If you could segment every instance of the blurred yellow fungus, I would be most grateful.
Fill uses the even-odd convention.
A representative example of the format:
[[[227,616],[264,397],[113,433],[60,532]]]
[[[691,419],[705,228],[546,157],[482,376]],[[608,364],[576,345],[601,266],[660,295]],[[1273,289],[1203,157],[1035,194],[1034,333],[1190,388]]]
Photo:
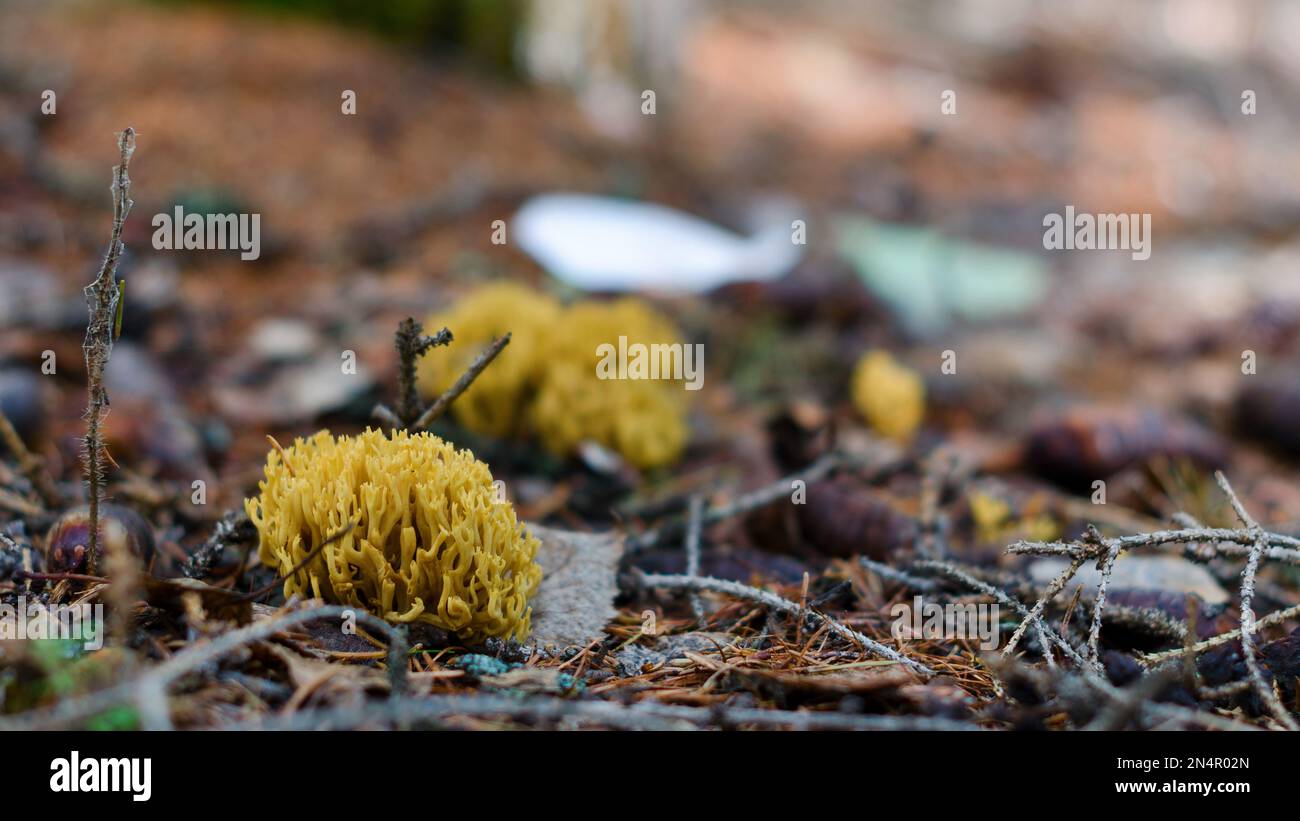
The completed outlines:
[[[418,375],[421,391],[427,397],[436,397],[452,386],[484,348],[495,339],[508,331],[512,333],[511,343],[451,406],[451,412],[460,424],[474,432],[496,437],[510,436],[519,429],[525,403],[536,388],[545,363],[545,345],[550,329],[559,319],[561,305],[550,297],[518,283],[500,283],[482,287],[459,301],[449,311],[429,318],[425,326],[433,329],[448,327],[455,338],[446,348],[433,350],[419,360]]]
[[[616,451],[631,464],[646,469],[670,465],[679,458],[689,436],[680,395],[656,383],[640,380],[599,380],[588,367],[569,362],[560,362],[551,367],[530,412],[534,428],[547,449],[557,453],[571,453],[582,441],[592,441]]]
[[[969,507],[979,540],[983,542],[993,542],[998,540],[1005,531],[1011,512],[1010,505],[1004,500],[990,493],[975,491],[969,495]]]
[[[1036,499],[1032,498],[1021,507],[1019,513],[1014,513],[1011,506],[1006,500],[986,491],[976,490],[969,494],[969,507],[977,538],[983,543],[1005,543],[1018,539],[1039,542],[1051,542],[1061,537],[1061,527],[1051,513],[1040,509]]]
[[[572,454],[583,441],[591,441],[616,451],[631,464],[644,469],[666,466],[680,458],[689,437],[683,367],[664,372],[665,359],[646,356],[639,362],[626,362],[624,372],[609,366],[614,358],[639,347],[657,345],[678,353],[686,349],[673,322],[639,299],[625,298],[610,302],[584,299],[564,309],[550,298],[517,284],[488,286],[465,297],[444,314],[429,318],[428,327],[449,326],[461,351],[453,361],[439,361],[442,351],[432,351],[421,360],[422,390],[432,397],[450,385],[478,351],[495,337],[508,330],[515,333],[512,344],[451,407],[459,422],[475,432],[496,436],[533,435],[549,450],[560,455]],[[634,379],[637,364],[645,364],[648,372]],[[495,373],[506,356],[514,357],[501,372]]]
[[[916,372],[896,361],[889,353],[879,350],[868,351],[859,361],[852,378],[851,393],[853,402],[859,412],[876,432],[887,438],[905,442],[913,436],[925,414],[925,389],[923,380]]]
[[[269,453],[259,496],[245,501],[245,509],[259,533],[259,558],[285,575],[284,596],[310,597],[364,609],[391,622],[425,622],[456,633],[461,641],[473,642],[492,637],[525,639],[530,631],[531,609],[528,602],[540,583],[541,571],[534,558],[540,542],[524,530],[509,502],[499,500],[489,468],[466,450],[459,450],[431,434],[368,430],[360,435],[335,437],[326,430]],[[289,573],[316,548],[351,522],[353,530],[326,546],[300,572]]]

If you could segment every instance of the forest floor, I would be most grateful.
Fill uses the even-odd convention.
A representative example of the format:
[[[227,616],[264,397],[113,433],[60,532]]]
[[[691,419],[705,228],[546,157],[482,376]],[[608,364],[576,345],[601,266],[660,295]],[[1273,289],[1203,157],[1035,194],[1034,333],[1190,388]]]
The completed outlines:
[[[775,86],[767,98],[735,80],[747,67],[830,42],[815,22],[776,25],[756,12],[712,24],[687,63],[679,116],[652,136],[624,143],[598,133],[567,97],[315,24],[277,20],[248,25],[230,11],[81,5],[0,13],[0,404],[14,429],[0,440],[0,603],[124,603],[106,648],[0,640],[0,727],[211,728],[529,727],[875,729],[1294,728],[1300,717],[1300,413],[1297,203],[1248,172],[1291,150],[1275,128],[1244,138],[1229,122],[1236,105],[1173,92],[1155,107],[1168,68],[1059,34],[1032,48],[965,52],[962,129],[877,104],[899,89],[871,86],[885,66],[929,96],[929,80],[904,72],[928,57],[904,32],[881,30],[855,53],[864,63],[842,80],[855,113],[826,128],[816,102]],[[360,432],[399,391],[398,322],[437,313],[476,284],[500,277],[544,288],[547,274],[513,245],[493,245],[490,227],[531,195],[556,190],[619,191],[733,224],[753,194],[777,190],[817,206],[807,258],[784,280],[730,285],[699,296],[645,295],[708,353],[706,383],[690,405],[691,442],[676,465],[642,473],[600,451],[559,459],[531,440],[492,440],[443,417],[430,430],[475,452],[506,485],[519,517],[584,566],[565,582],[603,597],[582,641],[466,644],[444,633],[363,621],[354,636],[337,633],[338,611],[317,601],[285,601],[274,569],[261,565],[242,500],[257,493],[270,446],[318,431]],[[142,516],[157,546],[149,567],[130,579],[45,573],[50,527],[85,500],[86,298],[110,230],[113,135],[129,124],[137,135],[121,277],[129,283],[107,374],[105,498]],[[1041,258],[1041,213],[1061,206],[1152,216],[1159,250],[1139,264],[1126,252]],[[853,406],[853,365],[870,349],[885,349],[925,381],[924,424],[907,442],[882,437]],[[175,206],[262,214],[262,258],[152,251],[150,218]],[[937,296],[892,287],[927,275],[940,252],[962,257],[983,298],[964,301],[961,282],[929,281]],[[1028,265],[1042,294],[1000,293],[992,267]],[[339,118],[339,88],[357,88],[363,117]],[[924,227],[921,238],[882,241],[885,222]],[[50,85],[61,89],[54,117],[36,107]],[[339,376],[340,353],[355,353],[356,373]]]

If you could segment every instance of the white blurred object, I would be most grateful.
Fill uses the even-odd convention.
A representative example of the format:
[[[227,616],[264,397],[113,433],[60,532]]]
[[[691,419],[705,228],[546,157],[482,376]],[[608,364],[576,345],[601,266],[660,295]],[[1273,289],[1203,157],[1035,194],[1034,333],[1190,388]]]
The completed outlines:
[[[531,76],[542,83],[571,88],[591,123],[606,136],[627,140],[637,136],[652,123],[641,113],[642,91],[674,88],[682,42],[704,7],[701,0],[591,0],[532,0],[527,30],[520,44],[522,61]]]
[[[773,221],[748,238],[688,214],[656,204],[579,194],[545,194],[529,200],[514,217],[511,233],[520,246],[556,277],[570,285],[587,291],[626,291],[647,290],[702,293],[734,280],[771,280],[790,270],[801,258],[801,247],[793,242],[791,220]]]

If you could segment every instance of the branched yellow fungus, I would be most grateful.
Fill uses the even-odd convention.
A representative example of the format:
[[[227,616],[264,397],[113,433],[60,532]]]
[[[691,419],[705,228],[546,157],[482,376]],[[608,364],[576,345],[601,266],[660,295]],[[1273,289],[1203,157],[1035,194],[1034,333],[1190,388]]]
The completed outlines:
[[[851,393],[854,405],[870,425],[883,436],[900,441],[908,441],[922,422],[925,409],[925,389],[923,380],[917,373],[898,362],[886,351],[874,350],[866,353],[857,364],[852,380]]]
[[[641,300],[626,297],[612,302],[591,300],[579,301],[565,310],[559,327],[551,338],[547,356],[550,360],[580,363],[594,374],[596,365],[601,357],[597,349],[604,344],[618,347],[620,337],[626,337],[627,344],[679,343],[679,332],[672,322]],[[680,389],[680,383],[664,381],[663,385]]]
[[[682,381],[660,373],[660,379],[601,378],[601,350],[614,351],[626,346],[678,343],[678,332],[671,322],[640,300],[626,298],[611,302],[586,301],[575,304],[563,313],[562,330],[554,339],[538,396],[531,409],[531,421],[542,442],[553,452],[569,453],[583,440],[593,441],[618,452],[629,462],[641,468],[654,468],[674,463],[680,456],[688,437]]]
[[[456,338],[453,347],[469,342],[457,359],[439,362],[442,351],[433,351],[422,359],[421,376],[425,393],[432,396],[451,384],[482,346],[508,329],[515,333],[510,346],[452,407],[459,421],[473,431],[498,436],[536,434],[548,450],[568,455],[584,440],[610,447],[639,468],[656,468],[678,460],[689,437],[681,373],[655,373],[653,378],[601,378],[602,345],[613,351],[635,345],[679,345],[679,333],[671,321],[638,299],[626,298],[612,302],[585,300],[563,309],[550,299],[519,285],[493,285],[469,295],[446,314],[429,319],[428,327],[449,326]],[[518,356],[502,373],[494,373],[503,357],[513,353]]]
[[[455,339],[446,349],[435,350],[419,359],[418,374],[420,387],[427,397],[437,397],[455,382],[486,345],[508,331],[512,332],[512,342],[451,406],[451,412],[462,425],[475,432],[500,438],[515,433],[521,424],[524,405],[536,387],[545,364],[545,340],[549,330],[557,321],[562,308],[557,301],[525,286],[513,283],[500,283],[483,287],[461,300],[449,312],[429,318],[424,327],[435,329],[449,327]]]
[[[540,542],[524,530],[510,504],[497,498],[490,469],[467,450],[459,450],[431,434],[368,430],[357,436],[332,437],[327,430],[269,454],[258,498],[245,500],[245,509],[259,533],[259,558],[286,576],[283,592],[364,609],[392,622],[425,622],[456,633],[464,641],[480,641],[489,637],[527,638],[532,613],[528,602],[540,583],[541,570],[534,560]],[[289,573],[316,547],[350,523],[355,526],[345,536],[329,544],[298,573]]]
[[[593,441],[618,452],[629,462],[641,468],[654,468],[671,464],[679,458],[688,438],[688,431],[679,395],[661,384],[638,380],[599,380],[588,366],[559,361],[549,369],[542,387],[531,409],[531,420],[542,442],[553,452],[569,453],[583,441]]]

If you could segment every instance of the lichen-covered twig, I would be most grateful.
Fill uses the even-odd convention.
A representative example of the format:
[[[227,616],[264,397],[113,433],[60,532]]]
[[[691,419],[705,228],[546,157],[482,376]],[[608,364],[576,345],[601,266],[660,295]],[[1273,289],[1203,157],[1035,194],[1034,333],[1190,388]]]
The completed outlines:
[[[743,495],[729,503],[706,509],[702,515],[702,525],[707,525],[741,515],[766,506],[791,495],[794,482],[801,481],[809,485],[823,478],[844,461],[839,454],[833,452],[823,456],[803,471],[790,475],[762,488]],[[628,552],[634,554],[681,535],[686,524],[680,520],[644,532],[628,542]]]
[[[1243,574],[1240,591],[1241,633],[1241,645],[1249,676],[1262,702],[1278,721],[1288,729],[1294,731],[1300,728],[1281,702],[1274,689],[1271,679],[1266,681],[1258,661],[1254,635],[1256,619],[1253,609],[1253,600],[1255,592],[1255,579],[1261,557],[1266,547],[1266,533],[1247,511],[1222,472],[1216,470],[1215,477],[1220,487],[1227,496],[1237,517],[1247,529],[1256,535]]]
[[[1018,600],[1005,591],[977,579],[948,562],[930,561],[922,561],[915,564],[915,568],[928,568],[947,576],[976,591],[991,596],[1001,604],[1010,608],[1027,620],[1032,620],[1038,630],[1045,656],[1051,664],[1050,646],[1055,643],[1073,662],[1081,667],[1088,667],[1084,659],[1077,650],[1039,617],[1032,616],[1028,608]]]
[[[657,574],[641,574],[640,581],[643,586],[674,590],[715,592],[758,603],[773,610],[809,620],[881,657],[897,662],[919,673],[929,676],[936,675],[932,669],[814,609],[802,607],[797,603],[770,592],[731,581],[709,577]]]
[[[496,339],[485,348],[453,385],[437,398],[418,418],[410,428],[413,432],[423,430],[443,415],[450,406],[492,362],[511,341],[511,333],[507,333]]]
[[[1150,667],[1183,657],[1189,654],[1195,656],[1229,643],[1239,638],[1242,634],[1242,630],[1238,628],[1198,642],[1192,646],[1137,656],[1142,665]],[[1252,633],[1257,633],[1261,628],[1283,623],[1291,619],[1300,618],[1300,604],[1271,613],[1263,618],[1254,619]]]
[[[924,591],[937,590],[943,586],[940,582],[915,576],[884,563],[875,561],[863,556],[859,556],[858,561],[863,568],[870,571],[883,578],[905,586],[910,589]]]
[[[62,495],[58,490],[46,467],[44,458],[28,449],[6,415],[0,409],[0,436],[9,451],[15,458],[21,471],[28,479],[39,494],[47,509],[54,511],[59,510],[63,505]]]
[[[685,542],[686,562],[686,575],[694,577],[699,575],[700,563],[700,547],[702,527],[703,498],[697,494],[690,499],[688,517],[688,528]],[[692,592],[690,596],[691,607],[697,624],[703,625],[705,619],[702,601],[698,593]]]
[[[1097,562],[1097,569],[1100,576],[1087,643],[1088,660],[1098,672],[1102,671],[1099,646],[1100,634],[1110,578],[1120,552],[1120,547],[1117,543],[1103,538],[1094,526],[1090,524],[1087,530],[1087,540],[1104,548],[1104,552]]]
[[[1184,544],[1203,543],[1210,547],[1212,555],[1246,557],[1255,541],[1255,534],[1246,529],[1190,527],[1173,530],[1163,530],[1112,538],[1107,541],[1119,544],[1120,551],[1169,544]],[[1065,542],[1036,542],[1020,541],[1009,546],[1006,552],[1017,555],[1052,555],[1073,558],[1096,559],[1109,549],[1101,545],[1077,541]],[[1265,531],[1264,536],[1266,545],[1261,558],[1300,566],[1300,538]]]
[[[1251,516],[1223,474],[1217,471],[1215,477],[1243,527],[1234,529],[1203,527],[1185,514],[1174,518],[1183,527],[1177,530],[1163,530],[1114,538],[1103,538],[1091,525],[1086,537],[1079,541],[1044,543],[1019,542],[1009,547],[1008,552],[1017,554],[1066,556],[1072,563],[1048,588],[1030,615],[1037,616],[1086,560],[1097,560],[1102,576],[1094,609],[1088,644],[1088,660],[1095,673],[1099,668],[1098,639],[1105,598],[1106,579],[1121,550],[1170,544],[1200,546],[1195,552],[1196,558],[1223,557],[1246,558],[1241,587],[1241,628],[1195,643],[1187,642],[1183,648],[1139,657],[1142,664],[1150,668],[1172,660],[1190,658],[1240,637],[1250,684],[1271,715],[1287,729],[1298,729],[1297,723],[1281,702],[1259,663],[1254,635],[1260,627],[1281,622],[1300,613],[1300,606],[1278,611],[1262,619],[1256,619],[1253,606],[1259,563],[1265,559],[1300,565],[1300,538],[1265,531]],[[1027,617],[1007,647],[1012,648],[1029,622]]]
[[[1014,651],[1029,625],[1040,617],[1046,606],[1064,587],[1074,576],[1081,567],[1085,560],[1081,558],[1074,558],[1068,567],[1064,570],[1053,580],[1027,615],[1023,618],[1002,652],[1005,657]]]
[[[118,135],[119,164],[114,167],[111,189],[113,200],[113,219],[109,246],[97,277],[85,288],[89,317],[83,348],[87,372],[88,401],[85,443],[85,469],[89,492],[88,565],[90,574],[96,574],[99,547],[98,520],[103,478],[101,422],[110,401],[102,380],[112,350],[120,291],[116,272],[124,247],[121,238],[124,223],[133,204],[129,196],[130,182],[128,174],[129,163],[135,148],[135,131],[130,126]]]

